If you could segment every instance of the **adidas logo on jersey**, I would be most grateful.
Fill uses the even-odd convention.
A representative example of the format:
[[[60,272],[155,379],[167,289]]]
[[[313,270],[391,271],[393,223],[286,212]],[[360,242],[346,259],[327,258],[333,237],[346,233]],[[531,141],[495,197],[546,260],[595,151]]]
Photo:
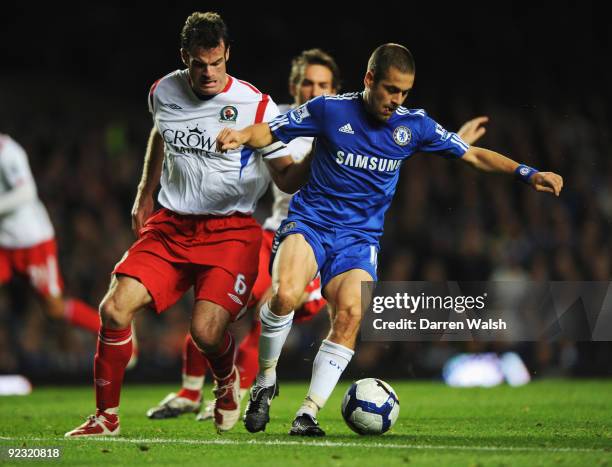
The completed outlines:
[[[340,127],[338,131],[341,132],[349,134],[354,134],[354,132],[350,124],[351,123],[348,123]]]

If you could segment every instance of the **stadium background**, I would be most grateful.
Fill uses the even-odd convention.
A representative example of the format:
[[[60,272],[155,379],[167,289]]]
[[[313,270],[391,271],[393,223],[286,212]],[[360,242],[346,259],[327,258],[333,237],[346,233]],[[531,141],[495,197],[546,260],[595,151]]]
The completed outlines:
[[[455,129],[466,119],[482,113],[490,117],[487,134],[480,143],[533,166],[557,172],[565,177],[565,189],[560,199],[539,195],[510,179],[482,175],[435,157],[417,156],[404,166],[395,200],[387,218],[378,269],[381,280],[421,280],[513,278],[564,280],[609,280],[611,269],[612,200],[611,71],[608,61],[612,33],[600,9],[592,2],[558,2],[554,6],[514,3],[443,6],[418,2],[367,9],[300,4],[239,10],[216,3],[182,2],[180,6],[167,1],[143,8],[126,8],[115,4],[4,6],[0,24],[0,131],[12,135],[28,152],[41,197],[50,212],[57,234],[67,292],[97,305],[106,290],[110,270],[133,240],[129,217],[151,121],[145,104],[149,86],[158,78],[179,67],[178,34],[186,16],[194,10],[217,10],[226,19],[233,40],[228,72],[253,83],[280,103],[290,102],[287,86],[290,59],[305,48],[320,47],[335,56],[343,73],[343,90],[360,90],[365,64],[374,47],[390,40],[410,47],[417,61],[417,81],[406,106],[422,108],[448,128]],[[24,373],[37,382],[89,382],[95,338],[66,325],[45,320],[32,296],[23,294],[24,285],[16,282],[0,291],[0,373]],[[137,322],[141,361],[127,381],[179,381],[180,351],[189,316],[189,299],[160,316],[143,312]],[[461,345],[397,344],[363,344],[346,376],[436,377],[443,362],[455,352],[488,348]],[[612,375],[611,343],[525,343],[517,347],[535,375]],[[327,325],[323,314],[315,322],[294,328],[279,370],[283,378],[308,376],[311,361]],[[263,198],[257,216],[264,219],[272,199]]]

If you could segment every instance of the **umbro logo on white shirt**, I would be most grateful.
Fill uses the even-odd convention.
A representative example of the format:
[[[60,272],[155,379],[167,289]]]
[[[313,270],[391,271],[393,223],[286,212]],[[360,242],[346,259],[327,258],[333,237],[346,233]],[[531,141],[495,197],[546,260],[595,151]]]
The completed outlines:
[[[354,134],[354,132],[349,122],[338,129],[339,132],[347,133],[350,134]]]

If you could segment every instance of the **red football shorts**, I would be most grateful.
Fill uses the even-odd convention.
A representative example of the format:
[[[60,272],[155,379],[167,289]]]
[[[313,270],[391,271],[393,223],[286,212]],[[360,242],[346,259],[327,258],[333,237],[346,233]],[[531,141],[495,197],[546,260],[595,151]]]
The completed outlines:
[[[272,284],[270,272],[270,263],[272,244],[274,238],[275,232],[268,230],[264,230],[261,246],[259,252],[259,263],[258,274],[249,303],[249,307],[255,306],[261,299]],[[298,322],[309,320],[320,311],[327,303],[321,294],[321,287],[320,276],[317,275],[315,279],[309,283],[305,290],[308,295],[305,303],[295,311],[294,320]]]
[[[206,216],[180,215],[162,207],[149,218],[139,233],[139,237],[116,266],[113,273],[137,278],[146,287],[153,299],[152,308],[159,313],[176,303],[189,288],[193,286],[196,300],[206,300],[220,305],[236,319],[245,308],[257,275],[259,252],[261,241],[261,228],[252,216],[241,214],[225,216]]]
[[[7,249],[0,246],[0,284],[6,283],[10,280],[14,273],[28,277],[31,284],[36,291],[43,296],[59,297],[63,291],[63,281],[59,270],[57,256],[57,247],[55,239],[51,239],[27,248]]]

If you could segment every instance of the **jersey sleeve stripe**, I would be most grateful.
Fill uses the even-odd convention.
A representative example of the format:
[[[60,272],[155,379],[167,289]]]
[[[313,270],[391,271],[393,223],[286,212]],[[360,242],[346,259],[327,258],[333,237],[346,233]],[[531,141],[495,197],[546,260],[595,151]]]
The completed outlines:
[[[257,107],[255,119],[255,123],[260,123],[263,121],[266,109],[270,99],[269,95],[263,93],[262,98]]]
[[[466,151],[470,148],[469,147],[458,135],[454,134],[452,134],[451,137],[451,142],[462,148],[465,152]]]
[[[156,89],[160,82],[163,78],[163,77],[154,82],[150,89],[150,95],[153,95]]]
[[[230,75],[226,75],[228,76],[228,79],[226,85],[222,91],[220,91],[220,93],[224,93],[228,91],[232,85],[233,79]]]
[[[258,94],[262,94],[257,88],[248,82],[242,80],[238,80],[238,81],[246,86],[256,93]]]
[[[270,100],[270,96],[266,94],[262,94],[261,100],[257,106],[256,113],[254,121],[255,124],[262,122],[265,114],[266,108]],[[245,147],[241,152],[241,167],[239,177],[242,177],[242,172],[244,168],[247,164],[250,158],[254,151]]]
[[[272,120],[269,124],[271,131],[274,131],[281,127],[286,125],[289,124],[289,120],[286,118],[279,118],[277,117],[276,119]]]
[[[154,82],[150,89],[149,94],[149,104],[151,109],[153,109],[154,108],[153,103],[153,96],[156,89],[163,77]]]

